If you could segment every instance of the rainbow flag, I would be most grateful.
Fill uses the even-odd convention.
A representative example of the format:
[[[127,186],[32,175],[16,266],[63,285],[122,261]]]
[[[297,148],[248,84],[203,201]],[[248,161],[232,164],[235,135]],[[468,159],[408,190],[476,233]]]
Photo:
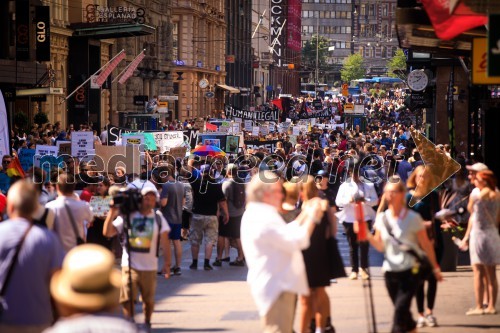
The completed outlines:
[[[24,171],[22,168],[19,160],[18,157],[14,157],[8,166],[7,165],[6,173],[9,177],[18,176],[24,178],[26,176]]]

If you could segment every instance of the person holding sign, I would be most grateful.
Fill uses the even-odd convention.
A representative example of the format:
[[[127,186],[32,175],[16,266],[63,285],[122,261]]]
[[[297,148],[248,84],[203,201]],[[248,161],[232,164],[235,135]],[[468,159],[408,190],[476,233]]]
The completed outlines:
[[[97,184],[96,191],[94,195],[90,199],[90,203],[94,216],[94,220],[92,224],[88,229],[87,234],[87,243],[93,243],[101,245],[111,250],[112,244],[112,239],[107,237],[103,236],[103,229],[105,217],[109,211],[110,207],[109,205],[111,198],[108,193],[110,182],[107,177],[102,177]]]

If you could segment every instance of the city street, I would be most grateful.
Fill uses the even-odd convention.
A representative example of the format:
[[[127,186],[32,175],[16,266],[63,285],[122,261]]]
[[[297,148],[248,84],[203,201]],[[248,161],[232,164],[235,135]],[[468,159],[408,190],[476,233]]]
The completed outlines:
[[[225,263],[220,267],[208,272],[201,269],[194,271],[188,269],[191,260],[190,249],[187,242],[183,242],[183,254],[182,275],[173,277],[169,280],[158,278],[157,300],[155,312],[153,316],[153,332],[260,332],[260,324],[258,314],[245,281],[248,269],[241,267],[232,267]],[[469,266],[459,266],[456,272],[444,273],[445,281],[439,285],[435,313],[440,327],[419,329],[419,332],[433,333],[450,332],[463,333],[486,332],[500,332],[500,315],[465,316],[465,312],[473,305],[473,295],[472,272]],[[353,281],[339,278],[338,283],[330,285],[328,292],[331,301],[332,321],[338,333],[351,333],[374,332],[368,328],[367,298],[364,293],[368,291],[361,280]],[[393,309],[386,291],[380,267],[371,267],[373,297],[377,328],[377,332],[390,332],[391,317]],[[379,266],[383,258],[371,249],[370,256],[371,262]],[[345,262],[347,251],[339,231],[340,248]],[[137,323],[142,321],[141,315],[137,315]],[[416,304],[412,309],[416,319]],[[138,304],[136,314],[141,312]],[[232,258],[237,255],[234,251]]]

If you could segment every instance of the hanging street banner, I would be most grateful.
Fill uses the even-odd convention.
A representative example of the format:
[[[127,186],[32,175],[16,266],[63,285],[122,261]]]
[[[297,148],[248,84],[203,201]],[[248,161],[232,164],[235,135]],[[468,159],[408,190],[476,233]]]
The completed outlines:
[[[279,114],[279,110],[270,110],[270,109],[263,111],[252,111],[237,109],[230,106],[225,106],[225,116],[229,119],[238,118],[246,120],[263,121],[278,121]]]
[[[297,119],[304,119],[323,118],[331,118],[332,116],[332,112],[330,108],[326,108],[321,111],[309,113],[303,109],[298,115]]]

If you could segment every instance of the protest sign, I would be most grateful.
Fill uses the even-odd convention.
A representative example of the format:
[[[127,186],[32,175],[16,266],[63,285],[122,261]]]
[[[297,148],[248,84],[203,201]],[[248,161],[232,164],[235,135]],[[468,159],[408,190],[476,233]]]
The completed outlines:
[[[36,145],[36,150],[35,155],[44,156],[44,155],[48,155],[57,156],[58,154],[58,149],[56,146],[42,145]]]
[[[117,166],[123,166],[125,169],[127,174],[134,173],[140,174],[140,156],[139,147],[134,145],[130,146],[113,146],[97,145],[95,151],[96,156],[94,158],[97,170],[107,172],[114,173]]]
[[[237,134],[237,133],[241,132],[241,122],[236,122],[232,123],[231,133],[233,134]]]
[[[168,155],[170,155],[177,159],[177,158],[184,159],[186,156],[187,148],[185,147],[174,147],[169,149]]]
[[[34,158],[36,151],[35,149],[21,149],[18,155],[19,160],[22,168],[25,172],[29,170],[33,165]]]
[[[244,142],[245,144],[247,149],[258,149],[262,147],[266,149],[271,153],[274,153],[276,149],[277,143],[281,141],[282,140],[270,140],[266,141],[250,140],[245,140]]]
[[[300,135],[300,130],[299,126],[293,126],[292,131],[292,135],[296,136]]]
[[[67,141],[58,141],[57,140],[56,145],[58,149],[58,154],[61,155],[71,155],[71,142]]]
[[[252,136],[259,136],[260,131],[260,127],[258,126],[253,126],[252,129]]]
[[[8,177],[6,173],[0,173],[0,191],[5,195],[7,195],[7,193],[10,187],[10,184],[11,180],[9,176]]]
[[[195,148],[197,143],[198,143],[198,133],[201,132],[197,129],[188,129],[183,131],[183,139],[184,141],[183,146],[188,147],[191,149],[193,149]]]
[[[266,135],[270,134],[269,133],[269,126],[267,125],[262,125],[264,126],[260,126],[260,133],[265,136]]]
[[[92,212],[95,217],[105,217],[108,213],[110,209],[110,202],[113,198],[110,196],[104,196],[106,197],[98,196],[92,196],[90,200],[89,204],[92,209]]]
[[[127,133],[122,135],[122,145],[143,145],[145,140],[144,136],[141,134],[131,134]]]
[[[279,113],[278,110],[273,110],[269,109],[262,111],[243,110],[235,108],[230,106],[226,106],[225,110],[225,114],[227,119],[239,118],[248,120],[263,121],[278,121],[278,117]]]
[[[252,120],[245,120],[244,123],[244,129],[247,131],[252,131],[253,127],[253,123]]]
[[[228,136],[226,137],[226,141],[225,152],[228,153],[233,154],[237,154],[238,152],[240,136]]]
[[[179,147],[183,145],[184,141],[184,136],[182,131],[170,131],[166,132],[156,132],[152,133],[155,141],[156,145],[160,151],[162,153],[168,150],[173,147]]]
[[[93,133],[92,131],[77,131],[71,133],[71,155],[78,158],[88,155],[87,150],[90,150],[94,148]]]

